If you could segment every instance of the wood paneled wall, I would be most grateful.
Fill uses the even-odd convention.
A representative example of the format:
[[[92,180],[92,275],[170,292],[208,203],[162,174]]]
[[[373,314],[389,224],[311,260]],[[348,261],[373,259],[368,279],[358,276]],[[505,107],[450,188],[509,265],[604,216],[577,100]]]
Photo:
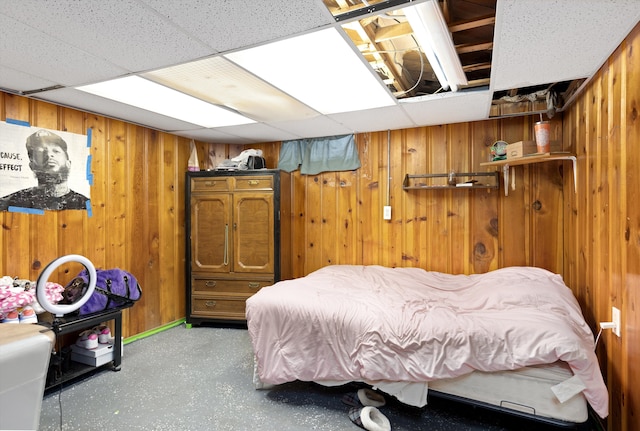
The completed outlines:
[[[565,113],[564,126],[565,141],[576,148],[578,160],[578,194],[566,193],[565,208],[566,233],[565,242],[564,277],[578,298],[588,320],[595,328],[596,322],[610,321],[612,305],[621,310],[621,339],[608,330],[603,332],[597,351],[610,393],[610,415],[607,422],[609,430],[640,430],[640,370],[637,363],[640,358],[640,73],[640,25],[638,25],[601,69],[572,107]]]
[[[563,162],[513,167],[512,172],[515,186],[505,198],[502,183],[499,190],[403,190],[402,184],[406,174],[461,172],[484,172],[496,169],[479,166],[489,158],[489,148],[498,138],[512,142],[532,138],[533,124],[537,119],[531,116],[509,119],[357,134],[356,139],[362,166],[357,171],[330,173],[306,176],[294,171],[293,191],[293,267],[295,276],[301,276],[324,266],[334,264],[376,264],[388,266],[412,266],[449,273],[479,273],[505,266],[518,265],[536,265],[558,273],[562,271]],[[269,166],[277,166],[279,143],[270,143],[253,147],[262,149]],[[553,118],[553,139],[562,142],[561,118]],[[383,207],[388,202],[392,208],[392,220],[383,220]]]
[[[91,189],[92,217],[85,211],[45,211],[44,216],[5,212],[0,214],[1,234],[0,274],[36,280],[46,265],[58,257],[69,254],[85,255],[98,268],[118,267],[129,270],[137,276],[144,292],[139,304],[123,313],[123,332],[126,337],[184,317],[184,174],[189,154],[189,140],[119,121],[0,92],[0,117],[26,121],[34,126],[83,134],[92,129],[91,157],[94,183]],[[74,274],[59,274],[59,279],[50,279],[64,285],[73,278]]]

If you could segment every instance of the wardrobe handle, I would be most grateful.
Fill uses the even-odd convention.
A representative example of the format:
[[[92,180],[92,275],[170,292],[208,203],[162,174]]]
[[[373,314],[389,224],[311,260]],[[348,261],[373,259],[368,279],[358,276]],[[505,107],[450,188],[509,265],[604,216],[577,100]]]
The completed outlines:
[[[217,304],[216,301],[206,301],[205,304],[206,307],[210,308],[214,308],[216,305]]]
[[[248,284],[249,288],[258,288],[260,287],[260,283],[258,282],[249,282]]]
[[[248,181],[249,185],[257,185],[259,184],[259,180],[250,180]]]
[[[215,287],[217,283],[215,282],[217,281],[213,281],[209,280],[210,281],[206,281],[205,285],[208,287]]]
[[[226,267],[229,263],[228,254],[228,224],[226,224],[225,227],[225,235],[224,252],[223,263]]]

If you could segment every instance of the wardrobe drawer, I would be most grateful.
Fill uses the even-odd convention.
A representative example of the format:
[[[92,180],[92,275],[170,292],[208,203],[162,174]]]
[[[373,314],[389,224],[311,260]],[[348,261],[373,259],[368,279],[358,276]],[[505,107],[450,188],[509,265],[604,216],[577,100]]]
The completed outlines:
[[[229,191],[231,188],[231,179],[227,177],[204,177],[200,178],[191,178],[191,193],[198,192],[225,191]]]
[[[247,191],[248,190],[273,190],[273,177],[269,176],[262,177],[256,176],[250,177],[236,177],[235,182],[235,190]]]
[[[226,279],[202,278],[192,277],[192,293],[235,293],[251,295],[257,292],[260,288],[274,284],[273,278],[257,280],[253,279],[233,280]]]
[[[198,317],[207,317],[223,319],[245,320],[245,307],[246,298],[240,297],[192,297],[191,302],[191,315]]]

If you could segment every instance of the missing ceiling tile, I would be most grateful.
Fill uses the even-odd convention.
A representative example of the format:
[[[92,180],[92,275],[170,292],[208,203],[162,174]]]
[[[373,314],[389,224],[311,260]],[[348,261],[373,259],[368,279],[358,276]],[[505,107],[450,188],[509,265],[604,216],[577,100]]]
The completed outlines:
[[[429,95],[450,90],[443,87],[437,78],[433,68],[422,51],[414,33],[403,11],[402,6],[412,6],[414,2],[401,1],[329,0],[323,0],[325,5],[334,16],[341,18],[337,22],[343,22],[342,27],[353,43],[394,96],[398,99]],[[460,85],[460,90],[488,87],[491,73],[491,67],[496,8],[496,0],[445,0],[437,2],[445,20],[465,77],[468,84]]]
[[[498,91],[494,93],[492,103],[490,116],[495,118],[499,117],[538,114],[544,113],[548,118],[552,118],[556,113],[563,110],[572,97],[585,81],[585,79],[579,79],[567,81]]]

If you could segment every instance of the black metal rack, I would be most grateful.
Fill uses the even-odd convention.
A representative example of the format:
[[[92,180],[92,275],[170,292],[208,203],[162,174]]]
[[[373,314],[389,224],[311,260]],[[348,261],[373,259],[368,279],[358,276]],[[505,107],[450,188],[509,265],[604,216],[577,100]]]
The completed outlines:
[[[122,329],[122,310],[132,306],[133,302],[124,306],[86,315],[66,315],[62,317],[51,316],[51,321],[40,321],[39,324],[52,330],[56,336],[56,346],[51,358],[45,389],[48,390],[66,382],[92,372],[96,370],[110,366],[113,371],[119,371],[121,367],[122,349],[121,345]],[[113,357],[112,361],[97,367],[78,363],[70,360],[70,351],[60,346],[59,339],[62,335],[89,328],[111,320],[114,320],[114,338]]]

